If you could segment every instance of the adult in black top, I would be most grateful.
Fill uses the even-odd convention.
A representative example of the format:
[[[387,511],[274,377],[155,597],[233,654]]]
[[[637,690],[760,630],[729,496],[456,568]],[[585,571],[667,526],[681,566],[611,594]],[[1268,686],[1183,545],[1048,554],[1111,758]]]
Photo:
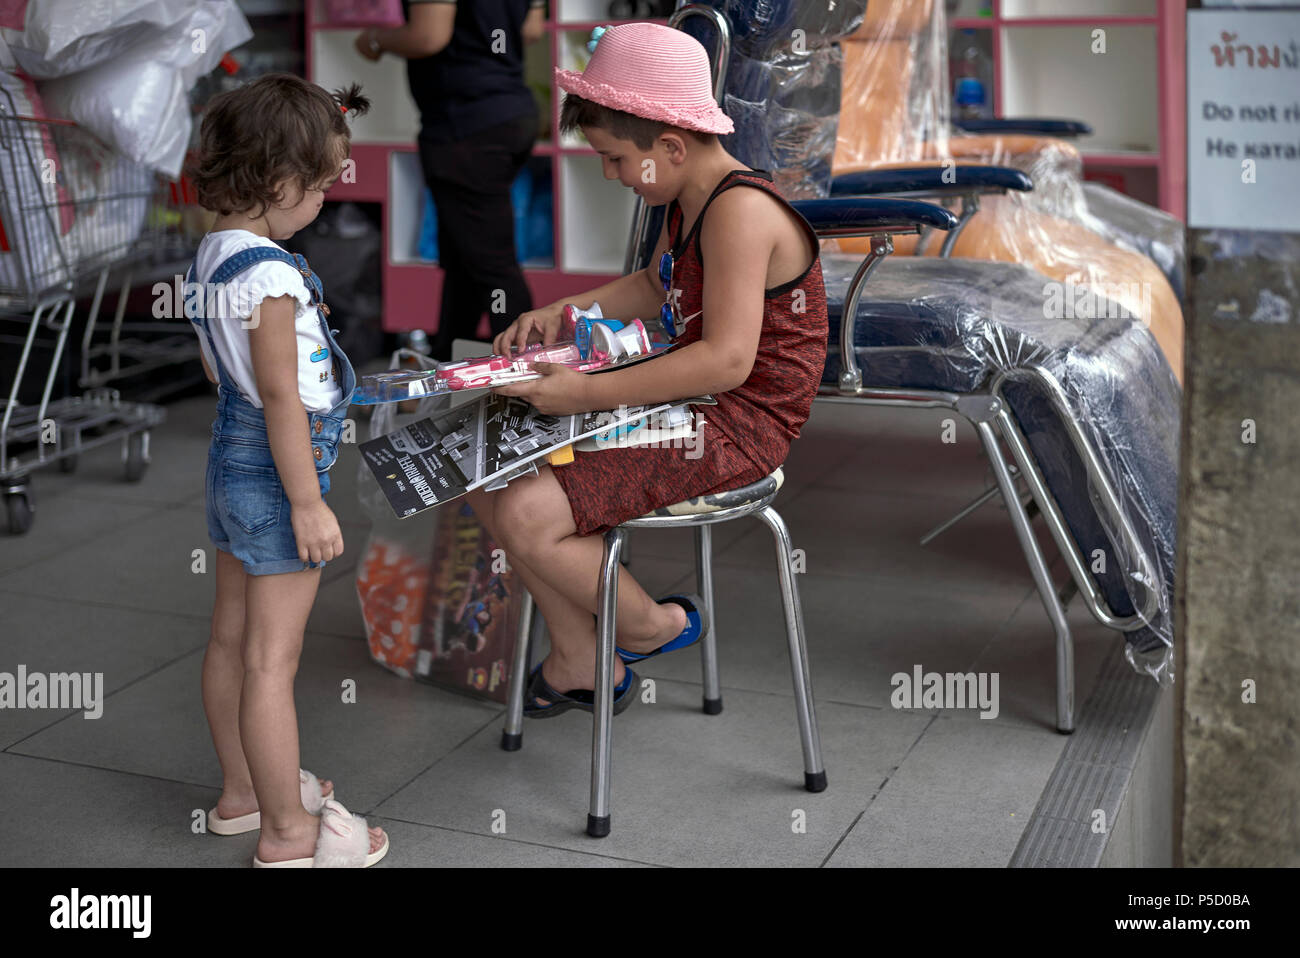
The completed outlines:
[[[522,312],[532,309],[532,298],[516,256],[510,187],[530,155],[538,130],[538,107],[523,78],[523,45],[544,35],[545,0],[402,0],[406,24],[390,29],[370,28],[356,39],[357,50],[374,61],[387,52],[406,58],[410,90],[422,117],[418,143],[423,173],[437,209],[440,262],[445,274],[438,328],[430,349],[436,359],[448,359],[454,338],[474,338],[481,314],[488,313],[493,335],[505,329]]]

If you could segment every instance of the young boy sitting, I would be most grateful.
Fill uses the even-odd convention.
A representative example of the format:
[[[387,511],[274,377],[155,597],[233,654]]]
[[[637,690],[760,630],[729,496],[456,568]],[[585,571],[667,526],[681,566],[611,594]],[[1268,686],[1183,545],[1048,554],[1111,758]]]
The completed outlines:
[[[561,130],[580,129],[601,158],[606,179],[617,179],[651,206],[668,205],[667,219],[649,267],[582,294],[524,314],[494,341],[495,351],[558,338],[564,303],[586,308],[598,301],[605,316],[627,319],[667,314],[676,328],[676,348],[651,361],[601,375],[585,375],[561,366],[537,366],[544,378],[496,390],[525,398],[541,412],[555,415],[669,401],[706,394],[714,396],[702,442],[692,449],[631,446],[577,454],[574,462],[492,492],[471,493],[473,509],[505,549],[548,623],[552,652],[532,675],[524,714],[543,718],[574,708],[591,711],[596,659],[595,616],[603,532],[628,520],[689,498],[730,490],[758,481],[780,466],[811,409],[826,358],[827,316],[818,243],[811,227],[775,190],[770,174],[745,167],[722,147],[717,137],[734,129],[713,99],[708,60],[702,45],[685,33],[655,24],[635,23],[609,27],[600,37],[585,73],[556,70],[557,83],[566,91]],[[636,695],[636,675],[623,664],[697,643],[707,620],[698,595],[651,598],[625,570],[619,570],[615,712],[625,709]]]

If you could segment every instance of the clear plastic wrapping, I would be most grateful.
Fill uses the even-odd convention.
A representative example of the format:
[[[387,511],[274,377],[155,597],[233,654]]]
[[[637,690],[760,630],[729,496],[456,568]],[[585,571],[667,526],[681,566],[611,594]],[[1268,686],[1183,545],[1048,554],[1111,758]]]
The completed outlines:
[[[843,93],[834,164],[835,174],[866,168],[954,162],[1015,167],[1027,173],[1034,183],[1033,192],[986,198],[952,249],[952,257],[1015,262],[1030,266],[1058,284],[1061,299],[1101,297],[1122,303],[1150,328],[1174,373],[1181,382],[1183,338],[1181,246],[1168,216],[1135,201],[1115,202],[1113,197],[1084,186],[1080,154],[1072,144],[1058,139],[1024,135],[962,136],[950,134],[947,32],[942,4],[929,0],[872,0],[866,21],[845,43]],[[914,254],[918,241],[903,237],[896,244],[897,254]],[[838,245],[844,251],[866,252],[866,240],[847,240]],[[937,256],[941,243],[933,240],[923,248],[926,255]]]
[[[1167,277],[1175,294],[1181,302],[1186,296],[1186,230],[1183,222],[1171,215],[1128,197],[1100,183],[1085,181],[1082,185],[1086,203],[1085,225],[1110,241],[1142,253],[1151,259]]]
[[[853,33],[862,23],[868,7],[867,0],[712,0],[708,4],[723,13],[731,26],[733,52],[756,60],[770,60],[790,50],[792,46],[808,49],[830,45],[840,38]]]
[[[1092,315],[1066,320],[1044,314],[1045,277],[1019,264],[890,257],[872,274],[854,325],[854,349],[866,385],[962,392],[985,390],[997,383],[1108,606],[1116,616],[1140,615],[1145,624],[1126,634],[1128,660],[1164,683],[1172,678],[1172,608],[1179,424],[1181,389],[1153,339],[1136,319],[1123,316],[1117,305],[1098,301]],[[836,382],[839,373],[838,328],[843,298],[860,257],[829,253],[822,258],[832,322],[825,382]],[[1085,453],[1075,446],[1062,416],[1067,413],[1094,454],[1119,506],[1113,510],[1084,470]]]
[[[179,177],[193,122],[187,94],[200,77],[213,70],[225,52],[251,39],[252,30],[233,0],[174,1],[166,3],[123,5],[114,20],[113,11],[91,3],[93,16],[84,23],[84,37],[64,25],[46,45],[61,44],[58,58],[43,65],[43,76],[53,76],[41,86],[51,113],[88,128],[124,156],[174,178]],[[26,36],[32,35],[34,14],[29,14]],[[77,57],[63,56],[68,50],[81,51]],[[111,58],[101,56],[111,49]]]
[[[838,46],[826,46],[799,53],[791,52],[788,48],[763,62],[734,52],[730,60],[725,88],[724,108],[735,124],[735,133],[723,138],[724,147],[748,166],[772,171],[776,185],[788,199],[814,198],[828,194],[831,175],[830,157],[835,145],[841,95],[840,83],[842,54]]]

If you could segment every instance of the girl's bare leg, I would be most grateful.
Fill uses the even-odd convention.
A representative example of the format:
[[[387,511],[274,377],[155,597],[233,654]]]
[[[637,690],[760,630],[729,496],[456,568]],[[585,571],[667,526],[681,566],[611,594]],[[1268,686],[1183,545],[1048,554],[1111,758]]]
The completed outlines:
[[[205,711],[223,775],[223,792],[217,804],[218,814],[223,818],[233,818],[258,810],[258,804],[239,735],[239,706],[244,675],[243,640],[245,625],[245,595],[247,575],[240,561],[228,552],[218,549],[216,553],[216,592],[211,633],[203,664],[202,677],[202,693]],[[322,795],[328,794],[333,786],[329,781],[321,781]]]
[[[302,806],[298,776],[299,762],[299,740],[293,686],[302,647],[305,625],[319,586],[320,569],[310,569],[295,573],[247,577],[245,593],[246,607],[242,684],[239,711],[239,733],[263,821],[256,855],[266,862],[313,856],[320,821]],[[373,827],[370,831],[372,852],[383,846],[382,830]]]

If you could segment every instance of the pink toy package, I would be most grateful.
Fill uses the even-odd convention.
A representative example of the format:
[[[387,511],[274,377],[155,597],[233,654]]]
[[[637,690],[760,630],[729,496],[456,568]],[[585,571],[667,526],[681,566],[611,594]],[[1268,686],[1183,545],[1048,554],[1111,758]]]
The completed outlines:
[[[628,364],[655,356],[669,348],[671,343],[653,339],[643,322],[637,319],[624,322],[602,318],[598,303],[589,310],[579,310],[572,306],[565,306],[561,341],[549,344],[532,344],[522,349],[512,348],[508,354],[486,356],[439,364],[434,370],[401,370],[363,376],[352,401],[361,405],[385,403],[466,390],[489,388],[540,378],[533,365],[537,363],[561,364],[580,372],[593,372]]]

